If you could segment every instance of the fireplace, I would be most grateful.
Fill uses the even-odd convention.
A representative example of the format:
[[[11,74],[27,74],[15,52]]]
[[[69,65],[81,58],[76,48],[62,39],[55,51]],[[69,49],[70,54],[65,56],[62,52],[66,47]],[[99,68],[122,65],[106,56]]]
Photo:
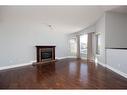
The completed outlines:
[[[37,53],[36,57],[37,56],[36,60],[37,58],[36,63],[37,64],[50,62],[54,62],[55,60],[55,46],[36,46],[36,55]]]

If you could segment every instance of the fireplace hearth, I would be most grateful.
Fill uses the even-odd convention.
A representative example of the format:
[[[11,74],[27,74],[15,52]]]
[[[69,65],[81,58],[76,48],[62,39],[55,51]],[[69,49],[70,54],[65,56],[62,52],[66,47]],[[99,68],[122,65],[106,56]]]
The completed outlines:
[[[36,55],[37,53],[36,58],[37,59],[36,62],[33,64],[41,64],[49,62],[54,62],[55,60],[55,46],[36,46]]]

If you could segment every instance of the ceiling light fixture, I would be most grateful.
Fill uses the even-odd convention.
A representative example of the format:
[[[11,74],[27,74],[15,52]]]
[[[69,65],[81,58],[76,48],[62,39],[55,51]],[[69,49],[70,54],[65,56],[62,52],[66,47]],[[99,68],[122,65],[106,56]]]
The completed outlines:
[[[54,30],[53,25],[47,23],[43,23],[41,24],[47,27],[51,30]]]

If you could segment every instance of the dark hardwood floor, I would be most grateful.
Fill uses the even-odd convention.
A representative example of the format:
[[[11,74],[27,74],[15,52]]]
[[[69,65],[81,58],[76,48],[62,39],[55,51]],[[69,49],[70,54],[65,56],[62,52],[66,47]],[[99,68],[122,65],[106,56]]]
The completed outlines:
[[[94,63],[87,62],[83,60],[75,59],[62,59],[53,64],[49,63],[43,65],[33,66],[32,65],[21,67],[5,70],[0,71],[0,88],[3,89],[127,89],[127,79],[115,73],[110,70],[103,67]]]

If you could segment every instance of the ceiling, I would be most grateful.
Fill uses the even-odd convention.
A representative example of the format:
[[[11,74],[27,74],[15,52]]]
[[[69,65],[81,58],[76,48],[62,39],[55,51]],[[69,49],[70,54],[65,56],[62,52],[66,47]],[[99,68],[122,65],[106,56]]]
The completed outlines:
[[[79,31],[87,27],[92,24],[99,18],[103,15],[104,12],[115,8],[118,6],[0,6],[0,20],[6,21],[21,22],[19,21],[26,22],[31,22],[41,24],[43,26],[47,26],[45,25],[52,27],[54,31],[62,32],[67,33],[71,33]]]
[[[127,13],[127,6],[120,6],[111,10],[109,11],[113,12],[122,13]]]

